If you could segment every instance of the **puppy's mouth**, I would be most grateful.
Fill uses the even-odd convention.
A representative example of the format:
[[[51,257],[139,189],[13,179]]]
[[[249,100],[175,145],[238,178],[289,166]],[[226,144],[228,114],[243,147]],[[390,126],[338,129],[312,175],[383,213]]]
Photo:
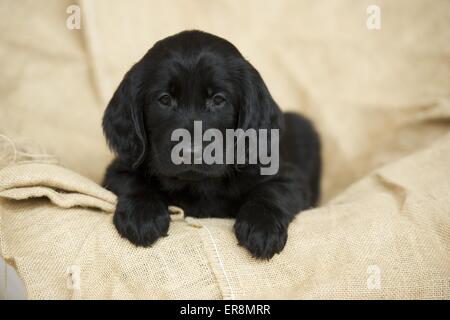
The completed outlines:
[[[175,174],[171,175],[170,176],[170,177],[180,181],[191,182],[199,181],[209,179],[213,179],[221,177],[224,174],[213,170],[205,170],[205,168],[201,168],[191,167],[184,170]]]
[[[193,170],[189,170],[178,173],[174,176],[177,179],[185,181],[199,181],[209,177],[208,176],[208,175],[203,172],[197,170],[191,169]]]

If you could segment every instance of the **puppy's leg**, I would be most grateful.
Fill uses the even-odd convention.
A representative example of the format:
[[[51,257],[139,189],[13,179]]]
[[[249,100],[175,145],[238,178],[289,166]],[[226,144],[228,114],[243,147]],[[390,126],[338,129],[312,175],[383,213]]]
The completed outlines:
[[[248,249],[251,254],[256,258],[269,259],[282,250],[286,243],[288,234],[287,231],[289,224],[297,213],[302,210],[311,207],[312,203],[311,190],[306,178],[301,173],[298,169],[291,167],[288,168],[284,167],[281,172],[270,180],[262,183],[244,198],[246,199],[238,211],[234,228],[235,234],[240,245]]]
[[[167,235],[170,219],[166,197],[150,183],[146,181],[142,173],[132,172],[115,160],[108,168],[104,182],[105,187],[115,193],[118,197],[118,201],[113,220],[115,226],[121,236],[126,238],[134,244],[138,246],[148,246],[155,242],[159,237]]]

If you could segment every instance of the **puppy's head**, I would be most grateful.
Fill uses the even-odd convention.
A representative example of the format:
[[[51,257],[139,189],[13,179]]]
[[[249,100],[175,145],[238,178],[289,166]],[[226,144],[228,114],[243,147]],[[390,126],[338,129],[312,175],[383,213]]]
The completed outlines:
[[[129,70],[120,84],[106,109],[103,121],[104,132],[110,146],[116,153],[120,160],[134,169],[144,165],[154,174],[189,180],[197,180],[206,177],[220,177],[234,166],[223,164],[206,165],[188,164],[175,165],[171,159],[171,151],[177,142],[170,139],[175,129],[185,129],[189,131],[194,141],[194,121],[201,121],[203,133],[211,127],[220,130],[225,138],[225,129],[267,129],[280,128],[281,112],[271,96],[258,72],[248,63],[231,43],[214,35],[198,31],[185,31],[157,42],[138,63]],[[192,144],[193,157],[199,146]]]

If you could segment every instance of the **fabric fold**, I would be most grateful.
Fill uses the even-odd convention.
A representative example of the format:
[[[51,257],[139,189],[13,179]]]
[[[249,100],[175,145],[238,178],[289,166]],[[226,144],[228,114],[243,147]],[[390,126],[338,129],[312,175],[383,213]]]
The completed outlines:
[[[58,206],[64,208],[77,207],[75,206],[96,208],[106,212],[113,212],[115,207],[116,199],[115,195],[92,181],[72,171],[56,165],[39,163],[28,163],[24,164],[18,164],[6,167],[0,170],[0,197],[5,199],[24,200],[31,198],[36,198],[45,197]]]

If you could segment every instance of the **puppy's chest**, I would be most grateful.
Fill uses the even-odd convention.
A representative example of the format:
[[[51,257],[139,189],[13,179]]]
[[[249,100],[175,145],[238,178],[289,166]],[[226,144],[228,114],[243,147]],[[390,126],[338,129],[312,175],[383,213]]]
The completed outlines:
[[[232,199],[218,196],[210,197],[199,196],[197,197],[190,195],[176,194],[171,196],[171,204],[175,205],[183,209],[186,216],[189,216],[201,218],[211,217],[226,218],[231,218],[235,216],[239,207],[240,200]]]

